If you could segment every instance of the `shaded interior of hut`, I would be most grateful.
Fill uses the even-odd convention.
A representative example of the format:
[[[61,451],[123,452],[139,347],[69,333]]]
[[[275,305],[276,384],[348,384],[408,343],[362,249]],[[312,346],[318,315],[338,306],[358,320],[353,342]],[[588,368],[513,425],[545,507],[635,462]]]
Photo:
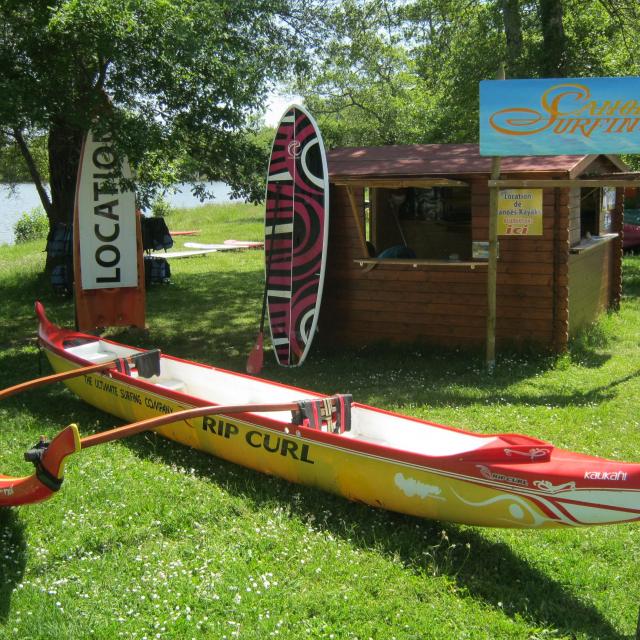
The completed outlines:
[[[442,260],[467,260],[471,258],[472,246],[471,219],[471,190],[466,187],[441,187],[425,188],[409,187],[392,189],[384,188],[371,188],[365,196],[366,237],[369,245],[369,252],[372,257]]]
[[[605,188],[584,188],[574,190],[579,196],[579,206],[571,207],[570,234],[570,244],[574,246],[579,243],[590,240],[612,232],[612,212],[615,207],[616,197],[616,188],[603,187]]]

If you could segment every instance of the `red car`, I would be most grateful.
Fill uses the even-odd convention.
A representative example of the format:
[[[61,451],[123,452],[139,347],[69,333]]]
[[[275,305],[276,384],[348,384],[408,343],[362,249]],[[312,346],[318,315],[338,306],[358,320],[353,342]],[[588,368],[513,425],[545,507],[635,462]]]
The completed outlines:
[[[623,249],[628,249],[640,247],[640,209],[624,209],[623,238]]]
[[[624,196],[623,231],[623,248],[624,250],[640,247],[640,189],[634,187],[625,189]]]

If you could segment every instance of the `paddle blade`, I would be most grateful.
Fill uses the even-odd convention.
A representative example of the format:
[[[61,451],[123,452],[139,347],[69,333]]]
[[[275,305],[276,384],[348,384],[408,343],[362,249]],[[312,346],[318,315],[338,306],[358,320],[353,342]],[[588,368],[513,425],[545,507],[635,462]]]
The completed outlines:
[[[259,374],[263,366],[263,347],[264,337],[262,331],[258,335],[256,342],[247,360],[246,371],[250,374]]]

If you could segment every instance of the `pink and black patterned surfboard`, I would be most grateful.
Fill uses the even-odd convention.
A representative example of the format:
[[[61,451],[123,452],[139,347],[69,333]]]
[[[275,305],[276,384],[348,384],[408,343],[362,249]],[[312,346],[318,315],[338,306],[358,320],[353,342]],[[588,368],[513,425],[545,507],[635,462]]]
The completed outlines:
[[[297,366],[303,363],[311,345],[316,329],[320,307],[325,269],[328,232],[328,209],[329,185],[325,151],[317,125],[309,113],[300,105],[292,105],[286,111],[277,128],[268,169],[265,224],[265,253],[267,288],[267,301],[272,341],[278,363],[284,366]]]

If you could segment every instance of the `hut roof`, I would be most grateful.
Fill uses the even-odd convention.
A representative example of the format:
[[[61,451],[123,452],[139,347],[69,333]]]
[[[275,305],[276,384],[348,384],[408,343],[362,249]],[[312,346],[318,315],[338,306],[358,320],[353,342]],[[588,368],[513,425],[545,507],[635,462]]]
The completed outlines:
[[[415,144],[378,147],[350,147],[336,148],[328,152],[327,157],[330,180],[341,178],[362,178],[373,177],[382,178],[450,175],[491,174],[492,157],[480,156],[478,144]],[[559,155],[555,156],[526,156],[501,158],[501,173],[520,173],[543,172],[565,173],[574,175],[580,172],[598,156],[583,155]],[[624,167],[615,156],[607,156],[619,168]]]

